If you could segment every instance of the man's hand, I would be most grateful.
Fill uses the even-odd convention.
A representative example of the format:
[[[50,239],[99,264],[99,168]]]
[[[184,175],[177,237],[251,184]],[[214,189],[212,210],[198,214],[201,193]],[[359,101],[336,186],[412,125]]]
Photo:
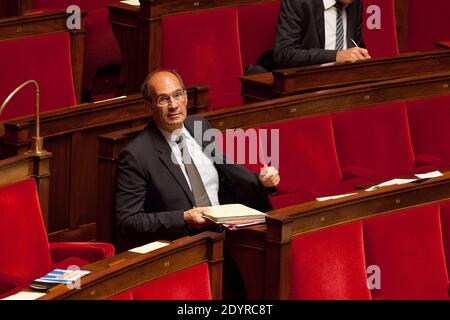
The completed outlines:
[[[336,57],[336,62],[353,62],[358,60],[362,60],[369,59],[371,58],[368,52],[365,48],[354,47],[346,50],[338,51]]]
[[[261,183],[266,187],[275,187],[279,184],[280,180],[280,177],[278,171],[273,167],[268,167],[265,163],[263,168],[262,168],[260,173],[258,177]]]
[[[187,224],[192,228],[197,229],[201,228],[209,224],[202,216],[202,212],[203,213],[209,212],[209,209],[204,207],[197,207],[199,208],[194,208],[184,212],[184,219]]]

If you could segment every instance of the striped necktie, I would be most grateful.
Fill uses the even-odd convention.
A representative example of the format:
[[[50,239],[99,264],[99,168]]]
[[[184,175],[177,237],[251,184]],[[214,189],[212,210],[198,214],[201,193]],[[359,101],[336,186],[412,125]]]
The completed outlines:
[[[191,187],[192,192],[194,196],[195,202],[197,207],[204,207],[211,206],[211,203],[204,185],[198,170],[189,153],[186,138],[182,133],[176,141],[180,149],[182,161],[185,167],[186,171]]]
[[[335,8],[337,13],[336,18],[336,47],[335,47],[337,51],[343,50],[344,46],[344,35],[343,20],[342,16],[343,4],[339,2],[336,2],[334,6]]]

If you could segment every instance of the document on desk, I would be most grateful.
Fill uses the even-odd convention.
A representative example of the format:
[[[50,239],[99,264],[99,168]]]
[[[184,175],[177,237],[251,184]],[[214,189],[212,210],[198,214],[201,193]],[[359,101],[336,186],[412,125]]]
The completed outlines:
[[[410,183],[415,181],[419,179],[401,179],[397,178],[379,184],[371,187],[367,189],[364,190],[367,191],[373,191],[383,187],[395,185],[400,185]]]
[[[357,194],[358,193],[350,193],[348,194],[344,194],[332,196],[322,197],[316,198],[316,200],[320,202],[329,200],[333,200],[342,198],[350,196]]]
[[[138,247],[128,250],[131,252],[143,254],[153,251],[166,246],[170,244],[167,242],[157,241]]]
[[[139,0],[123,0],[125,1],[121,1],[119,2],[124,3],[135,6],[140,6],[140,4]]]
[[[443,176],[443,174],[439,171],[432,171],[434,172],[430,172],[421,174],[416,174],[414,175],[420,179],[426,179],[438,177]]]
[[[7,297],[0,300],[35,300],[45,295],[46,295],[46,293],[34,292],[27,292],[23,291]]]

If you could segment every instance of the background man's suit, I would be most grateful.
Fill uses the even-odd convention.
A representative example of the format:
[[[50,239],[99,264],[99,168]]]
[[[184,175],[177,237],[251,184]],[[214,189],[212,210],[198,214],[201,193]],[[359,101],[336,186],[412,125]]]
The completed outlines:
[[[325,50],[325,37],[324,6],[322,0],[283,0],[280,11],[280,15],[276,30],[273,58],[274,68],[287,68],[308,65],[319,64],[336,61],[336,50]],[[346,7],[347,21],[347,47],[350,48],[354,47],[351,38],[361,47],[365,47],[362,38],[362,0],[356,0]]]
[[[164,137],[152,121],[144,131],[125,147],[119,157],[116,198],[116,224],[119,228],[120,237],[139,239],[146,242],[158,239],[174,239],[187,235],[188,231],[185,227],[183,212],[194,207],[195,200],[180,167],[172,162],[171,155],[171,149]],[[261,211],[270,211],[272,207],[265,189],[260,182],[256,174],[251,173],[242,166],[233,164],[215,164],[219,177],[219,200],[220,204],[233,203],[241,203]],[[194,138],[196,138],[193,132],[194,120],[201,121],[203,131],[210,128],[210,124],[204,119],[192,116],[185,120],[184,125]],[[203,148],[211,142],[198,142]]]

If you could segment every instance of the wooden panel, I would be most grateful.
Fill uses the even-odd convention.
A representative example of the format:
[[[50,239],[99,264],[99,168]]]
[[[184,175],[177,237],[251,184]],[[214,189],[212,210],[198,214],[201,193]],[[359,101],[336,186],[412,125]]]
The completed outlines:
[[[40,300],[94,300],[103,299],[133,288],[152,280],[169,275],[200,263],[207,262],[209,267],[211,292],[213,299],[221,299],[222,287],[223,234],[207,232],[195,236],[182,238],[161,249],[145,254],[126,252],[108,258],[83,267],[84,269],[91,270],[91,274],[81,279],[81,285],[79,290],[70,290],[66,285],[59,285],[51,289],[47,295]]]

